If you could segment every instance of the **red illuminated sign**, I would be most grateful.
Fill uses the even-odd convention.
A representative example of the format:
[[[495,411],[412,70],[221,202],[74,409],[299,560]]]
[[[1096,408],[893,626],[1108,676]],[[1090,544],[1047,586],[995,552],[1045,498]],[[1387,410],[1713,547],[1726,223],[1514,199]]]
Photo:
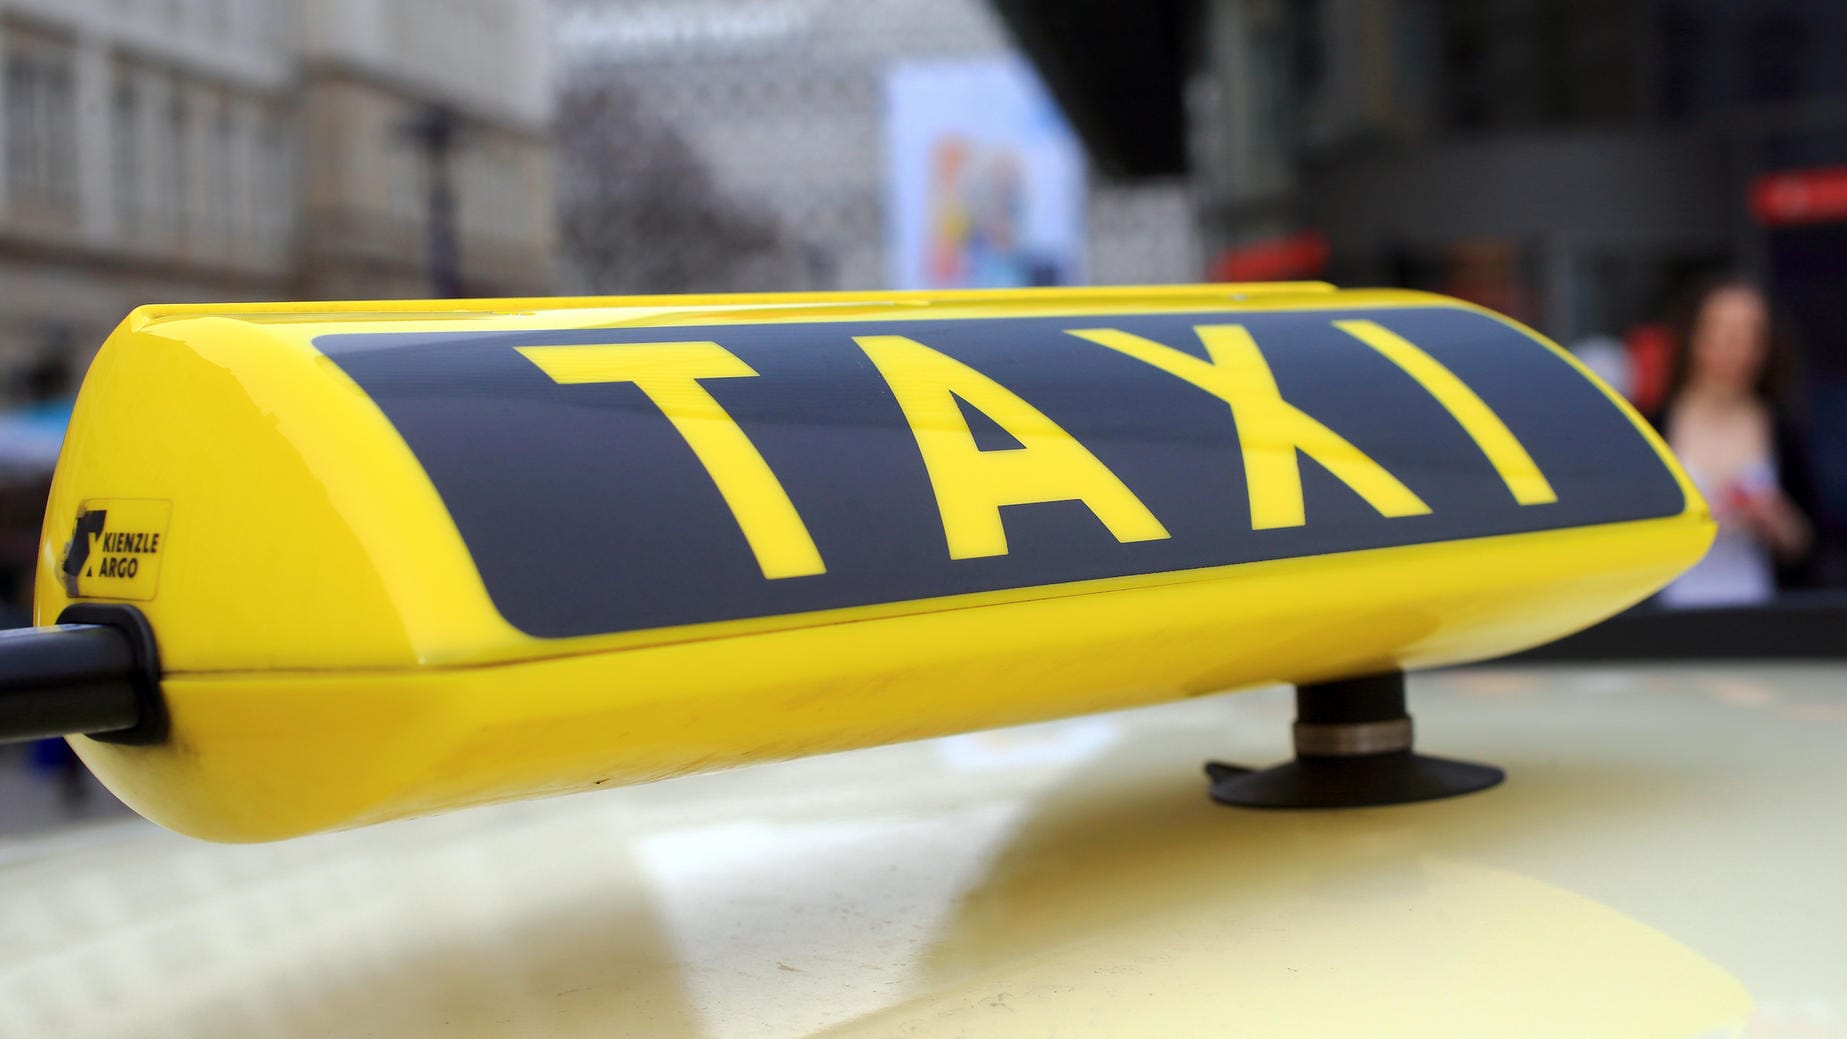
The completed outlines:
[[[1750,191],[1750,204],[1753,215],[1762,224],[1773,226],[1827,222],[1847,220],[1847,166],[1782,172],[1760,176],[1753,181]]]
[[[1227,250],[1220,254],[1211,266],[1211,277],[1216,281],[1249,282],[1315,278],[1324,274],[1330,248],[1321,232],[1311,230]]]

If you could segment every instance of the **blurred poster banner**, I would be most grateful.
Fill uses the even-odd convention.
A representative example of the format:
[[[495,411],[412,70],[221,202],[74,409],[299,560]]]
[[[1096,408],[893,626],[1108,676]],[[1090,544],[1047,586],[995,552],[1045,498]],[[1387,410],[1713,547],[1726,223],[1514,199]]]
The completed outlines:
[[[900,64],[887,73],[887,155],[886,202],[889,278],[897,288],[1010,287],[1075,284],[1083,279],[1085,187],[1083,151],[1073,132],[1029,65],[1016,58]]]

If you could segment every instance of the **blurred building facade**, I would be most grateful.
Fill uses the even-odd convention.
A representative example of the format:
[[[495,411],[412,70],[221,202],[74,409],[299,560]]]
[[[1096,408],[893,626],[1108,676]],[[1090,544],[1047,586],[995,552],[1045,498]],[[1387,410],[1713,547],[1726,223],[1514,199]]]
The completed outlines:
[[[459,229],[456,247],[464,290],[514,294],[546,290],[553,237],[544,0],[0,0],[0,152],[0,366],[12,370],[49,351],[69,351],[80,366],[124,313],[141,302],[427,294],[426,197],[429,172],[399,126],[434,105],[454,113],[460,130],[451,160]]]
[[[899,62],[981,59],[1009,54],[1014,44],[992,9],[980,0],[751,0],[555,0],[560,77],[561,177],[565,254],[573,260],[574,287],[592,291],[876,288],[888,283],[884,76]],[[1188,182],[1179,176],[1126,186],[1092,178],[1087,205],[1087,280],[1102,283],[1196,281],[1202,268]]]
[[[148,300],[276,295],[286,290],[293,207],[286,192],[287,113],[291,76],[289,11],[280,0],[212,5],[121,4],[110,0],[6,0],[0,8],[0,149],[5,155],[0,200],[0,362],[13,366],[41,350],[91,350],[131,306]]]
[[[456,240],[434,246],[454,251],[455,292],[462,295],[535,295],[549,290],[555,226],[550,138],[551,98],[547,13],[543,0],[299,0],[299,96],[302,136],[299,251],[303,294],[314,298],[406,297],[430,292],[431,235],[427,225],[432,156],[418,141],[418,124],[435,120],[450,140],[438,146],[454,196]]]

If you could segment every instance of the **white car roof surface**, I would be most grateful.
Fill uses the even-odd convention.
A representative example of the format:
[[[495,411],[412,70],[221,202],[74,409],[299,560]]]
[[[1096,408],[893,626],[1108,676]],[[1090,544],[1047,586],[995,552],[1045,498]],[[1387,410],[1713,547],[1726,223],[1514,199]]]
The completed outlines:
[[[1266,813],[1211,804],[1200,765],[1210,757],[1257,765],[1285,758],[1292,702],[1276,689],[882,748],[250,847],[202,844],[130,819],[4,846],[0,877],[0,1035],[918,1036],[1331,1035],[1834,1035],[1847,1032],[1847,795],[1840,765],[1847,711],[1838,666],[1488,667],[1412,677],[1420,750],[1505,766],[1504,786],[1454,800],[1365,810]]]

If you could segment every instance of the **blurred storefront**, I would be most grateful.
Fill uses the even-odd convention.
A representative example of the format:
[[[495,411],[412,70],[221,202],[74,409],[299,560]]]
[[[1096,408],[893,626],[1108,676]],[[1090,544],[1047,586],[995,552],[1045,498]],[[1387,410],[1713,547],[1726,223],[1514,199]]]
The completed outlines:
[[[1702,275],[1736,270],[1763,282],[1799,332],[1807,362],[1808,423],[1819,468],[1819,525],[1838,542],[1847,522],[1847,207],[1798,201],[1768,213],[1752,205],[1772,175],[1809,171],[1790,191],[1827,194],[1827,171],[1847,160],[1847,6],[1796,0],[1159,0],[1133,5],[993,0],[1082,134],[1095,162],[1128,178],[1190,176],[1201,203],[1201,231],[1215,270],[1432,289],[1462,296],[1517,316],[1587,355],[1618,355],[1628,391],[1657,405],[1666,357],[1663,318]]]

